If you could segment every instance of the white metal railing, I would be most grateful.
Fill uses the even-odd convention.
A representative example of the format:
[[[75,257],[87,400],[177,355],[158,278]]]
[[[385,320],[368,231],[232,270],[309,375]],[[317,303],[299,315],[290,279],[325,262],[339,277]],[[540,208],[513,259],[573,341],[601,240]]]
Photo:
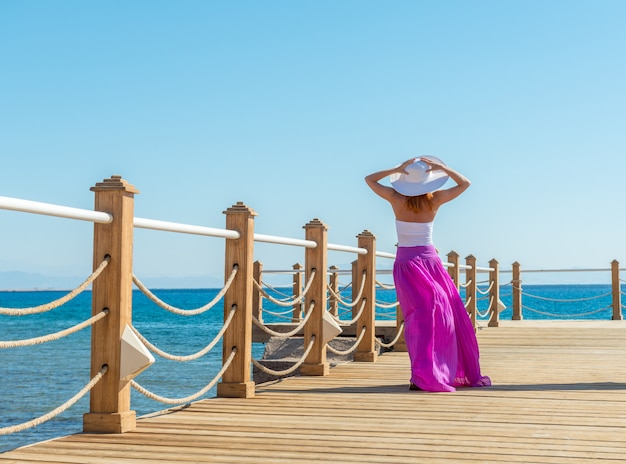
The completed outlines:
[[[45,203],[0,196],[0,209],[10,210],[61,217],[69,219],[76,219],[100,223],[109,223],[114,219],[110,213],[88,210]],[[133,222],[134,227],[138,228],[206,236],[220,237],[228,239],[237,239],[241,237],[238,231],[216,228],[134,217]],[[254,233],[255,242],[262,242],[311,248],[315,248],[318,244],[313,241]],[[327,244],[328,250],[363,254],[367,254],[367,249],[335,244]]]
[[[19,211],[59,217],[73,219],[88,221],[98,223],[108,223],[112,222],[113,218],[111,214],[104,212],[95,211],[63,206],[33,201],[0,196],[0,209]]]
[[[229,239],[237,239],[241,236],[237,231],[200,226],[148,219],[135,217],[133,221],[134,227],[139,228],[163,231],[209,236],[221,237]]]

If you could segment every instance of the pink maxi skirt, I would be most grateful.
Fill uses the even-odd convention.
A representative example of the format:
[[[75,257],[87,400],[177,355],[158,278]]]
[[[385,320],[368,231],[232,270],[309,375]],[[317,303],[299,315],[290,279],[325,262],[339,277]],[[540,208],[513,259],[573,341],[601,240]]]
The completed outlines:
[[[457,289],[442,263],[434,246],[417,246],[415,247],[398,247],[393,273],[397,295],[405,320],[405,338],[411,364],[411,382],[422,390],[437,392],[454,392],[456,387],[468,386],[473,387],[492,385],[489,377],[480,375],[479,352],[477,340],[469,317]]]

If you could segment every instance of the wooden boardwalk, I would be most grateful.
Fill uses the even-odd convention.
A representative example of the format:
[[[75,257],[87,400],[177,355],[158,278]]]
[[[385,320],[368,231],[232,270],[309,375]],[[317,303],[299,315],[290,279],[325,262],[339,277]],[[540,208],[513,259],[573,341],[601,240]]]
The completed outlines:
[[[197,402],[188,407],[139,419],[137,431],[121,435],[74,435],[0,454],[0,463],[242,463],[296,463],[316,462],[339,463],[529,463],[626,462],[626,326],[623,322],[543,324],[509,322],[505,327],[482,329],[478,333],[483,371],[493,378],[493,388],[461,389],[455,393],[427,393],[408,390],[408,359],[406,353],[386,353],[375,363],[348,363],[333,368],[329,377],[294,377],[259,386],[255,398],[245,400],[216,398]]]

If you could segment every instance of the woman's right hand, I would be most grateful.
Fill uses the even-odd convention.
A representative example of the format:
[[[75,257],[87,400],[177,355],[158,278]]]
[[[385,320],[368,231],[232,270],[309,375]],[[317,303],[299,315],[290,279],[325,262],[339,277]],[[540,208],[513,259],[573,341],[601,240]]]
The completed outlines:
[[[418,159],[416,158],[411,158],[402,163],[401,165],[396,168],[396,172],[400,172],[406,174],[408,174],[406,168],[412,164]]]

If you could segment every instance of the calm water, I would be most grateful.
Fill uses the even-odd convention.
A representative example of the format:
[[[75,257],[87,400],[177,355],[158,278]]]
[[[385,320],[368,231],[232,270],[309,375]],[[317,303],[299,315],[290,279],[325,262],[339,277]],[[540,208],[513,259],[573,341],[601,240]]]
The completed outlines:
[[[19,424],[43,415],[62,404],[81,389],[89,381],[90,345],[90,330],[88,329],[57,341],[31,347],[0,350],[0,395],[1,399],[0,428]],[[194,353],[208,344],[222,326],[223,306],[218,303],[214,308],[199,316],[185,317],[174,315],[155,305],[136,290],[133,295],[133,325],[151,342],[165,351],[180,355]],[[610,285],[526,285],[524,289],[524,319],[612,319]],[[136,381],[154,393],[167,397],[185,397],[198,391],[212,380],[221,367],[221,347],[219,343],[209,354],[197,361],[178,363],[166,360],[155,355],[156,363],[138,376]],[[0,316],[0,341],[25,339],[57,332],[89,318],[91,314],[91,292],[86,292],[60,308],[44,314],[18,317]],[[82,414],[89,410],[88,395],[66,412],[35,428],[11,435],[0,435],[0,452],[47,439],[80,432],[82,428]],[[154,290],[155,294],[171,305],[187,309],[200,307],[212,300],[218,290],[194,290]],[[50,302],[62,296],[67,292],[40,291],[36,292],[0,292],[0,307],[24,308]],[[132,389],[131,404],[138,416],[168,408],[168,406],[145,397]],[[502,319],[511,319],[511,288],[503,285],[500,298],[507,307],[501,314]],[[395,292],[390,290],[378,290],[378,301],[395,301]],[[260,360],[264,348],[263,344],[254,344],[253,357]],[[488,304],[488,297],[480,295],[479,310],[484,311]],[[389,309],[381,309],[377,319],[389,319]],[[283,309],[264,302],[266,308],[279,311]],[[585,300],[570,302],[548,301],[542,298],[562,300]],[[546,313],[556,313],[557,317],[549,317],[530,310]],[[215,397],[215,388],[206,394],[203,398]],[[277,319],[265,315],[265,321],[270,322]],[[606,308],[592,315],[585,315],[601,308]]]

